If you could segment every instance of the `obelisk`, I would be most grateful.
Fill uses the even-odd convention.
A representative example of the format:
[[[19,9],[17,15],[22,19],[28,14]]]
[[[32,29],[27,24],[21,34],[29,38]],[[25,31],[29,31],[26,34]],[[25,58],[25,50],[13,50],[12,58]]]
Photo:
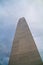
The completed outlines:
[[[42,63],[42,61],[37,48],[32,35],[30,30],[28,26],[24,17],[23,17],[19,19],[16,30],[14,39],[11,52],[9,63],[9,65],[38,65]]]

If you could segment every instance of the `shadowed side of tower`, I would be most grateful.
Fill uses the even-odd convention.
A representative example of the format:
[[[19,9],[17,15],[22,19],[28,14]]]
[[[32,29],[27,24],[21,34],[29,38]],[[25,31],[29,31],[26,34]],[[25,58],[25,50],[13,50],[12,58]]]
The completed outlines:
[[[28,26],[24,17],[22,17],[21,19],[20,17],[18,24],[17,25],[17,29],[16,30],[14,39],[11,53],[9,63],[9,65],[40,65],[38,64],[42,63],[41,58],[38,51],[34,41],[32,35]]]

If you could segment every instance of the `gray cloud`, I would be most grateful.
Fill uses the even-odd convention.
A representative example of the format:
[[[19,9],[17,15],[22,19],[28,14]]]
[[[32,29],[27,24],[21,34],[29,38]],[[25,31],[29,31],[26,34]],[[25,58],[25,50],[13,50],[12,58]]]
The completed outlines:
[[[30,27],[30,29],[34,37],[35,41],[37,43],[36,45],[37,45],[38,49],[39,49],[39,52],[43,50],[43,44],[42,43],[43,43],[43,31],[42,31],[43,30],[43,1],[42,0],[0,0],[0,30],[1,32],[0,32],[0,40],[2,40],[0,41],[0,45],[1,47],[0,47],[0,51],[2,51],[0,57],[1,57],[1,59],[3,59],[3,64],[6,64],[4,63],[6,59],[6,63],[7,63],[8,57],[9,57],[9,54],[11,49],[12,41],[14,37],[14,33],[16,28],[16,24],[17,24],[18,20],[21,17],[24,16],[26,19],[29,26]],[[40,52],[41,56],[43,56]],[[6,55],[8,56],[6,57]],[[4,59],[3,59],[4,56]],[[7,40],[5,41],[5,40]],[[8,51],[6,52],[6,51]],[[1,56],[2,55],[2,57]],[[9,37],[8,36],[9,36]],[[39,42],[40,41],[40,42]],[[4,52],[3,52],[4,51]],[[7,54],[8,54],[8,55]]]

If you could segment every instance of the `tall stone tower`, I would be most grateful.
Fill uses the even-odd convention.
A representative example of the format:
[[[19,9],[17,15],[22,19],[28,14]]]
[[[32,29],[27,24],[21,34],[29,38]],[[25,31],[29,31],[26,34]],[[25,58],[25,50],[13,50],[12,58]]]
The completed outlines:
[[[32,35],[28,26],[24,17],[20,18],[17,25],[17,29],[16,30],[14,39],[11,53],[9,63],[9,65],[38,65],[42,62],[41,59],[41,58],[38,51],[34,41]]]

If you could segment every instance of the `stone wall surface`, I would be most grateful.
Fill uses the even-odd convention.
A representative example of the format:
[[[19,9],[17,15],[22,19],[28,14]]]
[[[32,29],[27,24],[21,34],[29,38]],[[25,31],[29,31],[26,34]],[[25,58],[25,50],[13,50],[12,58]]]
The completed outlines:
[[[18,23],[17,26],[14,39],[12,48],[9,62],[9,65],[37,65],[41,64],[42,61],[38,51],[35,43],[33,39],[33,37],[28,26],[24,17],[22,18],[20,18]]]

